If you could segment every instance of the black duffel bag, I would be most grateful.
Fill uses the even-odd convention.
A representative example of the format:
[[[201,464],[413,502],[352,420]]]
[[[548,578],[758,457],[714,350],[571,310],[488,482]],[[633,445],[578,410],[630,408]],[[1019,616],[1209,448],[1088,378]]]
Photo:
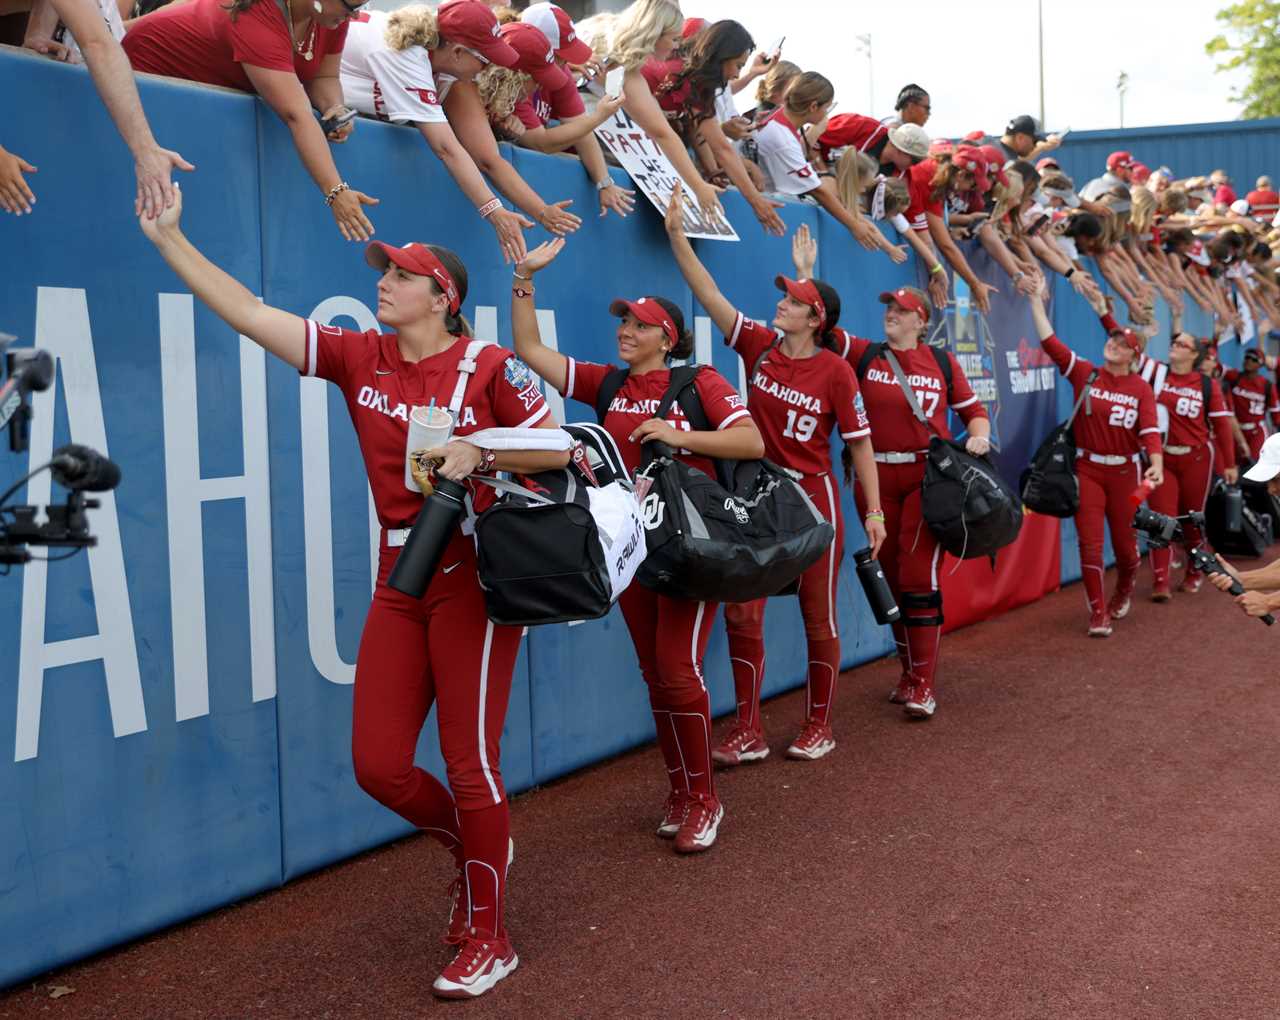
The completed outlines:
[[[1024,506],[1038,513],[1061,518],[1070,518],[1079,510],[1079,483],[1075,467],[1077,450],[1072,431],[1072,424],[1083,402],[1086,406],[1086,415],[1091,413],[1088,396],[1090,386],[1098,374],[1095,369],[1089,376],[1067,420],[1054,428],[1036,450],[1027,469],[1021,475],[1019,487]]]
[[[824,518],[796,480],[783,469],[766,460],[716,462],[716,479],[679,461],[663,443],[645,443],[646,462],[637,476],[637,490],[643,492],[642,508],[648,551],[635,579],[649,589],[674,597],[703,601],[744,602],[777,594],[795,582],[808,567],[817,562],[835,539],[834,526]],[[692,427],[703,432],[711,428],[693,385],[698,368],[687,366],[671,370],[671,382],[654,416],[663,420],[676,398]]]
[[[1016,539],[1023,519],[1020,498],[1001,477],[989,458],[971,455],[961,442],[934,436],[930,441],[922,486],[922,514],[931,532],[947,553],[962,559],[990,556]]]
[[[1274,523],[1268,515],[1258,515],[1248,503],[1240,509],[1240,529],[1232,531],[1228,526],[1228,515],[1226,507],[1228,488],[1225,482],[1219,478],[1214,481],[1205,505],[1205,535],[1214,550],[1223,554],[1238,557],[1256,558],[1264,555],[1273,540],[1272,528]]]

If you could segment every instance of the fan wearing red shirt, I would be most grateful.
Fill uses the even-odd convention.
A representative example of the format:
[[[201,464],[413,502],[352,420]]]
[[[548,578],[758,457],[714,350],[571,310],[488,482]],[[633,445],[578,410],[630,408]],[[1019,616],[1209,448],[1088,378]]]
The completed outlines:
[[[300,0],[288,19],[275,0],[195,0],[163,7],[136,21],[121,42],[135,72],[148,72],[258,93],[288,126],[303,164],[322,194],[345,240],[368,240],[374,231],[361,206],[377,204],[377,200],[350,188],[338,172],[313,108],[327,118],[346,109],[339,78],[341,58],[349,21],[362,7],[338,0]],[[354,124],[349,122],[328,135],[333,142],[344,142]]]
[[[1272,382],[1262,373],[1263,355],[1257,348],[1248,348],[1243,357],[1243,368],[1239,371],[1231,369],[1224,372],[1223,381],[1228,388],[1232,408],[1242,431],[1247,447],[1239,451],[1250,460],[1257,460],[1268,433],[1267,420],[1269,415],[1273,425],[1280,428],[1280,396]]]
[[[909,169],[920,160],[893,145],[892,134],[901,125],[891,126],[864,115],[849,113],[830,116],[825,130],[818,138],[817,147],[824,162],[830,165],[840,150],[851,148],[869,155],[877,161],[880,174],[889,177],[904,177]]]
[[[1110,637],[1113,621],[1129,615],[1139,562],[1136,537],[1132,528],[1134,490],[1142,479],[1157,487],[1165,480],[1155,399],[1150,386],[1133,370],[1143,341],[1132,330],[1118,327],[1110,330],[1103,351],[1103,365],[1098,367],[1078,356],[1057,337],[1044,306],[1044,288],[1028,301],[1042,346],[1071,385],[1077,399],[1087,385],[1089,393],[1073,424],[1080,495],[1079,509],[1075,515],[1084,586],[1090,614],[1089,636]],[[1109,524],[1118,573],[1116,588],[1109,603],[1105,598],[1103,553],[1105,524]],[[1147,454],[1151,465],[1142,473],[1140,452]],[[1096,307],[1104,312],[1105,303]]]
[[[1250,208],[1250,215],[1258,221],[1269,224],[1280,209],[1280,195],[1272,186],[1272,182],[1269,176],[1264,175],[1257,179],[1255,189],[1245,196]]]
[[[955,149],[950,160],[945,162],[927,159],[910,168],[906,176],[911,200],[906,216],[913,230],[926,235],[968,285],[975,304],[984,314],[990,311],[990,294],[994,289],[979,279],[952,238],[944,217],[944,203],[953,197],[976,190],[979,195],[988,190],[987,159],[976,147],[961,145]],[[946,272],[937,256],[930,268],[931,275]]]
[[[658,741],[670,786],[657,834],[673,840],[677,853],[702,852],[713,845],[724,814],[713,780],[710,703],[703,677],[702,662],[717,607],[715,603],[672,598],[633,583],[618,599],[648,688]],[[689,358],[693,351],[693,338],[685,329],[680,309],[662,297],[647,296],[636,300],[614,300],[609,311],[621,320],[617,332],[618,356],[628,374],[610,402],[602,424],[615,440],[630,471],[640,467],[644,442],[661,442],[673,450],[686,464],[713,475],[713,459],[754,459],[764,455],[764,442],[741,397],[713,367],[700,367],[694,386],[712,430],[695,432],[675,401],[662,421],[654,416],[670,384],[669,360]],[[542,344],[533,299],[532,277],[552,262],[565,243],[557,240],[538,246],[517,266],[513,285],[512,318],[516,351],[538,375],[569,397],[594,407],[601,388],[617,366],[579,361]]]
[[[466,376],[453,437],[444,447],[429,452],[440,476],[461,482],[474,472],[536,472],[566,465],[568,442],[557,450],[483,450],[465,438],[488,427],[556,429],[535,379],[511,352],[487,343],[468,361],[471,344],[460,310],[468,285],[464,266],[450,250],[416,243],[401,248],[370,244],[365,259],[379,270],[377,317],[397,333],[357,333],[305,319],[263,304],[246,288],[206,259],[180,232],[180,201],[157,220],[141,219],[143,231],[186,285],[231,327],[305,374],[332,380],[344,394],[358,439],[382,532],[376,587],[360,643],[354,689],[352,747],[356,780],[366,792],[442,843],[454,856],[459,871],[446,940],[460,948],[432,987],[443,998],[468,998],[484,993],[518,966],[503,920],[504,885],[509,858],[509,813],[500,768],[500,742],[522,628],[490,623],[477,574],[474,540],[457,528],[423,597],[417,600],[389,587],[386,581],[424,501],[405,484],[409,410],[415,405],[451,406],[461,377]],[[413,763],[418,737],[434,702],[449,789]],[[478,509],[494,498],[486,485],[472,493]]]
[[[685,236],[680,208],[672,206],[665,223],[676,262],[695,297],[742,360],[748,376],[747,403],[764,439],[766,457],[796,474],[815,507],[835,527],[835,539],[822,558],[802,574],[797,592],[805,625],[808,654],[806,713],[803,728],[785,752],[790,759],[817,760],[835,748],[832,719],[841,656],[836,601],[844,528],[831,456],[831,433],[838,430],[851,454],[868,510],[867,532],[874,556],[883,542],[885,530],[867,413],[852,368],[834,349],[833,330],[841,309],[838,293],[820,279],[775,277],[775,285],[783,292],[769,328],[745,317],[724,296]],[[725,605],[726,630],[737,698],[737,721],[713,754],[715,760],[728,766],[763,759],[770,752],[761,725],[760,699],[765,663],[763,628],[766,599]],[[793,247],[816,249],[807,231],[793,239]]]
[[[966,449],[978,457],[990,450],[989,413],[974,393],[955,355],[930,348],[924,341],[933,310],[926,296],[914,287],[903,287],[883,294],[885,344],[851,336],[846,360],[856,369],[871,426],[887,534],[879,559],[902,612],[902,621],[892,626],[903,674],[889,701],[902,704],[910,717],[928,719],[936,711],[936,678],[943,618],[939,578],[944,553],[923,521],[921,488],[927,448],[932,435],[950,439],[948,409],[956,411],[968,431]],[[929,424],[927,428],[915,415],[887,355],[892,353]],[[870,513],[864,490],[856,495],[861,514]],[[949,364],[950,383],[939,362],[940,356]]]
[[[1196,366],[1201,347],[1194,337],[1181,331],[1175,315],[1175,332],[1171,341],[1168,364],[1143,356],[1139,373],[1153,387],[1164,440],[1164,483],[1150,494],[1149,503],[1153,510],[1171,516],[1203,511],[1215,470],[1219,470],[1231,484],[1237,479],[1230,412],[1216,381],[1201,373]],[[1149,551],[1153,573],[1153,601],[1162,602],[1171,599],[1170,576],[1171,549],[1167,546]],[[1199,591],[1204,575],[1194,568],[1188,556],[1187,569],[1179,590],[1190,593]],[[1188,550],[1199,544],[1203,536],[1195,525],[1187,521],[1182,525]],[[1119,327],[1108,313],[1100,317],[1104,328],[1110,331]]]

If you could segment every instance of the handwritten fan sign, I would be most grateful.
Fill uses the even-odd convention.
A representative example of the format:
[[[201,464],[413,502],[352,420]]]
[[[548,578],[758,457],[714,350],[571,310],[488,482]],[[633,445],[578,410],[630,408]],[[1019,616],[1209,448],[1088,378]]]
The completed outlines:
[[[634,182],[660,213],[665,216],[675,184],[681,178],[667,157],[645,131],[631,119],[624,109],[619,109],[609,121],[594,130],[596,135],[616,158]],[[723,215],[708,219],[691,196],[686,185],[683,195],[685,233],[688,237],[732,241],[740,240],[735,230]]]

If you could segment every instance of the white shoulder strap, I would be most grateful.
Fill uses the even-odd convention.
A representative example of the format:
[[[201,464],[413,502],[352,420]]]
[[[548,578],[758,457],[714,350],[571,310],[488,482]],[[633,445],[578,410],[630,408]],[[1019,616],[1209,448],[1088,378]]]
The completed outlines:
[[[480,352],[484,347],[491,345],[492,341],[477,339],[471,339],[468,344],[463,357],[458,364],[458,379],[448,407],[450,413],[456,422],[459,416],[470,376],[474,374],[478,366],[477,360]]]

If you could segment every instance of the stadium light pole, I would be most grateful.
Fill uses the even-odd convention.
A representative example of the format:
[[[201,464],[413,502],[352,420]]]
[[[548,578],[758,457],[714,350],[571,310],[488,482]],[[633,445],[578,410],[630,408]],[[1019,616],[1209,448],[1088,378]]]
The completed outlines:
[[[1128,88],[1129,76],[1122,70],[1117,78],[1116,87],[1119,98],[1119,127],[1124,128],[1124,98]]]
[[[1038,0],[1038,38],[1039,92],[1039,112],[1041,129],[1043,130],[1046,123],[1044,81],[1044,45],[1043,22],[1043,0]]]
[[[866,53],[868,65],[869,108],[873,117],[875,110],[874,97],[874,86],[872,56],[872,38],[869,33],[856,36],[858,52]]]

